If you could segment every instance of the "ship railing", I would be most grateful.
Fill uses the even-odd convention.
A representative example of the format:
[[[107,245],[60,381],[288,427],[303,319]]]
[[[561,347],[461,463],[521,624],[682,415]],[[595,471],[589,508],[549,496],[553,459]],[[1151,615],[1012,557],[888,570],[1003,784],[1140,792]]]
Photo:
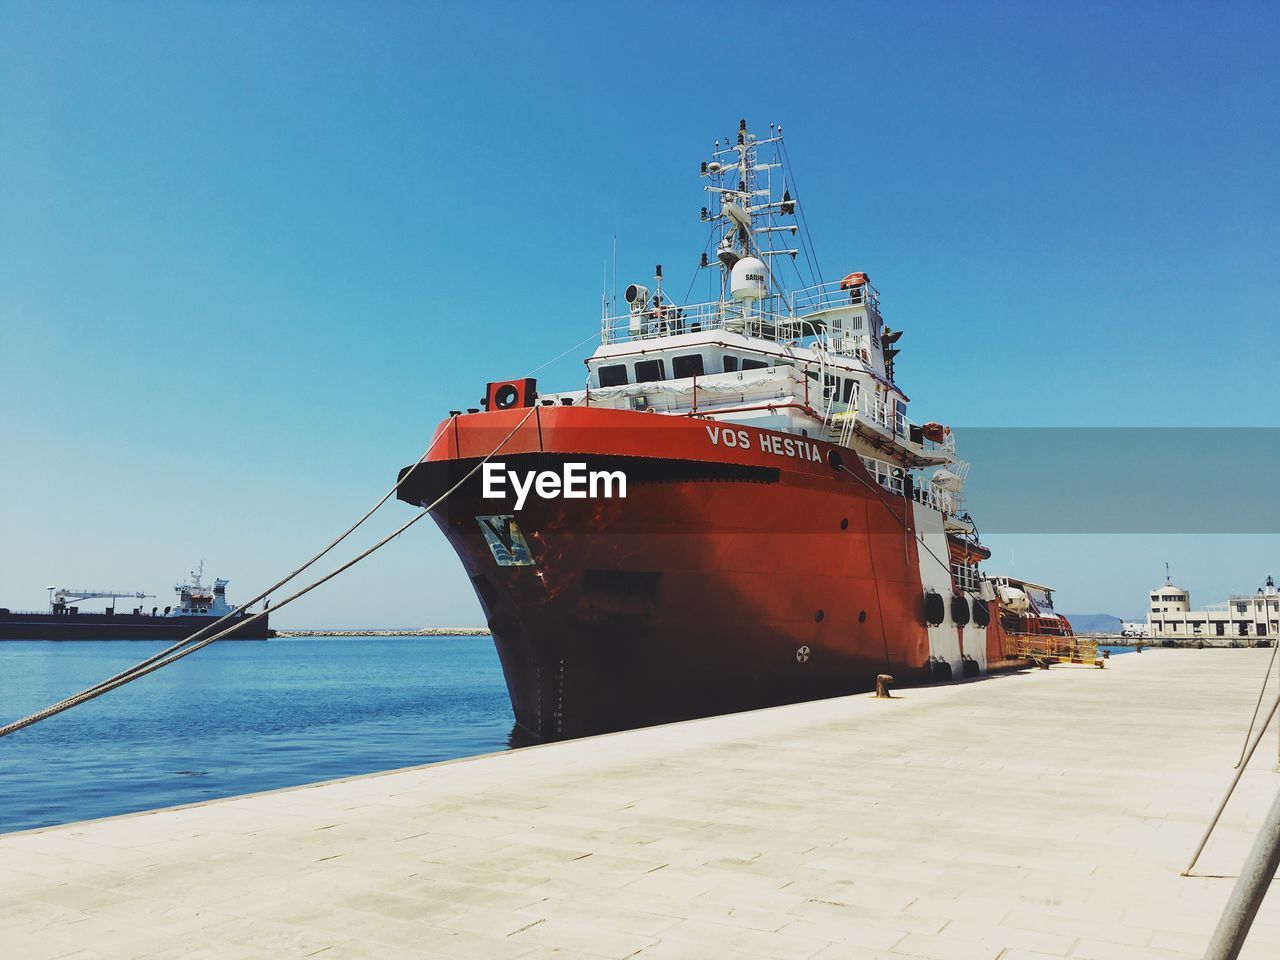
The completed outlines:
[[[897,495],[902,495],[904,489],[903,470],[883,461],[859,453],[859,458],[873,479],[886,490]]]
[[[926,451],[945,454],[954,457],[956,453],[956,446],[954,434],[947,432],[944,436],[943,441],[939,442],[934,441],[928,438],[924,438],[923,445]]]
[[[1038,664],[1047,665],[1054,662],[1092,665],[1103,668],[1104,662],[1098,653],[1098,641],[1072,635],[1030,634],[1009,634],[1006,638],[1006,656],[1018,659],[1032,660]]]
[[[872,311],[879,312],[879,292],[868,283],[849,288],[841,286],[841,281],[833,281],[802,289],[792,295],[791,304],[795,313],[802,317],[809,314],[852,306],[867,305]]]
[[[39,610],[29,610],[9,609],[9,615],[27,615],[50,616],[53,611],[49,609]],[[118,609],[127,610],[128,616],[133,614],[133,607],[124,608],[108,607],[92,610],[85,610],[77,608],[78,612],[82,615],[86,614],[95,615],[103,614],[108,609],[114,610]],[[141,608],[141,615],[152,616],[151,612],[146,608]],[[69,614],[72,604],[68,604],[66,609]]]
[[[901,408],[894,400],[860,393],[848,403],[837,400],[828,400],[824,394],[818,394],[825,406],[828,425],[827,438],[845,447],[854,446],[859,424],[868,425],[875,434],[917,455],[926,455],[936,463],[959,463],[953,435],[947,434],[942,442],[935,442],[924,438],[918,424],[906,417]],[[861,432],[865,435],[868,431],[864,428]]]
[[[748,313],[738,301],[716,301],[686,305],[664,304],[657,308],[650,306],[645,309],[604,317],[601,322],[601,341],[606,344],[653,339],[686,333],[714,330],[737,332],[777,341],[801,338],[810,334],[801,331],[813,327],[798,321],[788,308],[784,296],[774,295],[755,302]]]
[[[825,320],[812,316],[828,310],[865,304],[878,315],[880,294],[868,284],[843,289],[837,281],[803,289],[790,295],[774,294],[754,302],[749,314],[740,301],[721,300],[685,305],[667,303],[603,317],[601,323],[601,340],[605,344],[652,339],[683,333],[722,329],[733,332],[742,332],[782,342],[822,335],[826,328]],[[866,336],[852,336],[828,344],[828,350],[841,355],[857,356]]]
[[[981,576],[976,565],[968,564],[958,564],[952,563],[951,568],[953,578],[958,588],[975,594],[979,591]]]
[[[943,490],[931,483],[925,482],[915,487],[913,491],[913,496],[916,501],[934,510],[949,516],[954,514],[956,505],[954,496],[951,492]]]
[[[881,396],[859,392],[849,403],[823,396],[828,407],[830,420],[840,427],[839,442],[846,447],[851,443],[854,428],[859,420],[875,425],[881,432],[898,437],[909,437],[911,423],[900,410],[896,403],[885,399]]]
[[[600,323],[600,343],[625,343],[629,340],[646,340],[686,333],[697,333],[701,330],[725,330],[729,332],[748,333],[769,339],[777,339],[776,330],[788,316],[782,297],[768,297],[757,302],[749,317],[738,303],[716,301],[678,306],[670,303],[605,317]]]

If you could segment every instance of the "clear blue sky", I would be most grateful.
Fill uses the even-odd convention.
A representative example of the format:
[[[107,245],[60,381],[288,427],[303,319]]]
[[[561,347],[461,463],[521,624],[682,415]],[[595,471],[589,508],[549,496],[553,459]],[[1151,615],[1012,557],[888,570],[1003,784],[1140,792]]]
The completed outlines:
[[[447,409],[474,405],[486,380],[528,371],[594,331],[610,237],[619,236],[619,280],[646,278],[659,260],[682,292],[703,245],[697,161],[745,115],[758,127],[781,121],[826,274],[867,269],[882,291],[889,323],[907,330],[898,369],[916,418],[985,426],[1279,426],[1275,391],[1280,130],[1279,8],[1273,3],[717,4],[0,3],[0,605],[40,606],[48,583],[144,588],[157,594],[202,556],[242,599],[361,511],[418,453]],[[996,537],[996,567],[1057,584],[1064,609],[1136,614],[1167,558],[1197,599],[1216,600],[1279,569],[1276,537]],[[376,558],[279,619],[285,625],[479,623],[478,605],[441,535],[423,524]],[[586,347],[539,374],[548,386],[578,385]],[[1249,470],[1249,450],[1217,451],[1225,470]]]

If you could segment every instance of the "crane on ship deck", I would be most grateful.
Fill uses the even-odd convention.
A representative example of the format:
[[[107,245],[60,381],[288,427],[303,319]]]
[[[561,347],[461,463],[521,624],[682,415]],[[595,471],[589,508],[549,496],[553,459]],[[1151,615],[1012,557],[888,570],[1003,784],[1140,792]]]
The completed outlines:
[[[69,603],[85,600],[104,599],[113,600],[121,598],[142,599],[156,596],[139,592],[103,591],[64,588],[50,585],[47,589],[50,594],[50,608],[55,612],[64,612],[67,608]]]

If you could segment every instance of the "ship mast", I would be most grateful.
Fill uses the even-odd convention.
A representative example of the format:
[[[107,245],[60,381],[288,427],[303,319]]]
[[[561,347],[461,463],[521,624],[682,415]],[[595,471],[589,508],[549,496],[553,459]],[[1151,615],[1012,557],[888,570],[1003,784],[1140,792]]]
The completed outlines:
[[[780,157],[769,163],[760,162],[759,147],[782,142],[781,128],[770,125],[770,135],[763,139],[749,132],[746,119],[741,119],[735,143],[715,141],[711,160],[701,163],[701,175],[712,180],[705,188],[719,203],[713,201],[714,213],[704,206],[701,220],[715,224],[716,256],[721,269],[720,300],[724,301],[734,264],[745,257],[755,257],[767,263],[773,290],[782,291],[782,286],[773,268],[773,258],[781,256],[797,257],[798,249],[775,249],[772,234],[789,233],[795,237],[798,227],[794,220],[796,204],[785,185],[781,199],[773,200],[772,171],[784,169]],[[793,218],[790,223],[779,223],[781,217]],[[711,265],[705,254],[701,266]]]

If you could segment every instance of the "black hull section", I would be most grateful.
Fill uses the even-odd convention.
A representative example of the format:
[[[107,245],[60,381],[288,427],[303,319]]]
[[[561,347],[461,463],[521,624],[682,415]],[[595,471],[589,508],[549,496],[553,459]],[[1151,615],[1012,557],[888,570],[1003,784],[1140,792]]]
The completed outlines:
[[[0,640],[40,641],[45,640],[152,640],[171,641],[185,639],[217,619],[197,616],[185,617],[152,616],[144,614],[26,614],[0,613]],[[248,640],[264,640],[275,634],[268,627],[269,616],[241,626],[225,639]]]
[[[883,657],[848,655],[808,646],[801,630],[752,637],[741,623],[719,633],[637,630],[621,623],[600,625],[567,624],[541,635],[518,628],[494,636],[518,725],[531,742],[545,742],[873,691],[876,676],[887,669]],[[796,654],[803,647],[805,660],[817,653],[826,661],[821,672],[810,669]],[[897,668],[894,675],[923,682],[917,672]]]

